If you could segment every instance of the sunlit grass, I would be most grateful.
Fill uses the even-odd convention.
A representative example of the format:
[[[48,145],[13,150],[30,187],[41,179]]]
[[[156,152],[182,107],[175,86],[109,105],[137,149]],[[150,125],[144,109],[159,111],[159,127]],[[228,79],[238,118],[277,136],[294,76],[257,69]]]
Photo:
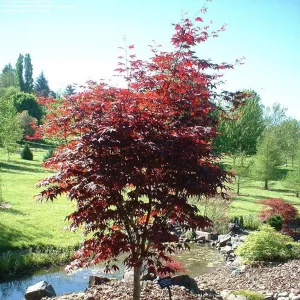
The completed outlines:
[[[35,184],[41,179],[46,177],[51,174],[41,166],[42,158],[46,151],[41,149],[40,151],[34,151],[34,160],[30,161],[22,160],[18,154],[11,155],[11,160],[7,162],[7,155],[0,153],[0,173],[2,181],[2,196],[5,202],[10,204],[11,208],[0,208],[0,251],[24,248],[38,245],[47,246],[54,245],[52,246],[66,247],[73,246],[79,243],[81,237],[79,233],[72,233],[62,229],[68,225],[64,218],[74,210],[73,204],[65,198],[61,198],[52,202],[47,202],[39,203],[33,198],[39,191],[35,188]]]

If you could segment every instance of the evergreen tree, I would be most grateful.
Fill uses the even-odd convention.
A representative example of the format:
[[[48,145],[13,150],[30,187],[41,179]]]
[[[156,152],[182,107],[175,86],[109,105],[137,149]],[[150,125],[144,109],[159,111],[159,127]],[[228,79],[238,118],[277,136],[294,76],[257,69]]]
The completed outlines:
[[[49,97],[50,91],[49,84],[48,86],[48,81],[44,75],[44,74],[42,71],[39,76],[37,78],[35,83],[34,90],[37,95],[41,97]]]
[[[7,64],[3,69],[1,74],[0,75],[0,87],[6,87],[15,86],[16,84],[15,75],[15,71],[13,68],[11,64]]]
[[[33,91],[33,67],[31,61],[30,54],[26,54],[24,60],[25,74],[24,72],[25,78],[25,92],[28,93],[32,93]]]
[[[29,146],[26,142],[24,146],[24,147],[21,153],[21,158],[25,160],[33,160],[33,154],[29,147]]]
[[[18,87],[19,87],[21,91],[25,91],[25,85],[23,75],[23,64],[24,56],[21,54],[20,54],[16,64],[16,83]]]
[[[74,94],[75,92],[75,88],[71,85],[67,85],[67,86],[64,92],[64,96],[70,96]]]

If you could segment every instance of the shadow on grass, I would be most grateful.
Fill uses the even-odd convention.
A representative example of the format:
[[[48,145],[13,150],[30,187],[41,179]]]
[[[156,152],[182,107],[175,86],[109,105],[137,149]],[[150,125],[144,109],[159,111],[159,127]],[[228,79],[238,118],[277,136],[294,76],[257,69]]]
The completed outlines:
[[[14,249],[13,243],[16,241],[20,240],[24,241],[28,243],[32,242],[34,239],[34,237],[31,237],[25,234],[21,231],[4,225],[0,223],[0,252]]]
[[[36,165],[34,164],[30,164],[32,167],[27,167],[25,163],[25,166],[23,166],[23,164],[14,163],[10,162],[0,162],[0,171],[2,172],[17,173],[21,171],[39,173],[44,173],[45,171],[41,168],[36,167]],[[28,166],[29,164],[27,164]]]
[[[18,210],[11,208],[4,208],[0,206],[0,213],[3,212],[15,215],[28,215]],[[1,235],[1,231],[0,229],[0,233]]]
[[[235,198],[234,201],[243,201],[247,202],[256,203],[254,202],[260,200],[264,199],[268,199],[272,197],[267,196],[257,195],[246,194],[240,193],[242,194],[238,195],[236,193],[235,197],[247,197],[252,199],[242,198]]]

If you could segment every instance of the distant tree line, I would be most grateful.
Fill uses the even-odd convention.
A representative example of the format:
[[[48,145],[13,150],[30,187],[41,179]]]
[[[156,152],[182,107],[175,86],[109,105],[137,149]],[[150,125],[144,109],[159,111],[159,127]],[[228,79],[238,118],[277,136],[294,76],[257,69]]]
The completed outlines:
[[[5,65],[0,74],[0,148],[4,149],[9,154],[15,151],[18,142],[27,137],[33,136],[35,132],[34,125],[38,125],[43,123],[43,118],[47,112],[44,106],[38,103],[37,97],[51,97],[57,101],[64,96],[69,96],[75,93],[75,88],[71,85],[67,86],[64,93],[55,92],[50,89],[48,81],[43,71],[34,79],[33,76],[33,65],[29,54],[24,55],[20,54],[14,68],[11,63]]]

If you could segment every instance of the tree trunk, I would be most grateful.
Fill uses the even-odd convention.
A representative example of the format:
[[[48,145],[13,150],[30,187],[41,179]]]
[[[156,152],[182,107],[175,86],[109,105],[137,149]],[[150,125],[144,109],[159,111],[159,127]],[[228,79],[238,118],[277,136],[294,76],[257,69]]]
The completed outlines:
[[[266,190],[268,190],[268,179],[265,179],[265,183],[264,188]]]
[[[140,280],[141,270],[141,266],[135,266],[134,269],[134,281],[133,296],[133,300],[140,300],[141,289]]]
[[[238,175],[237,178],[237,195],[240,195],[240,175]]]

